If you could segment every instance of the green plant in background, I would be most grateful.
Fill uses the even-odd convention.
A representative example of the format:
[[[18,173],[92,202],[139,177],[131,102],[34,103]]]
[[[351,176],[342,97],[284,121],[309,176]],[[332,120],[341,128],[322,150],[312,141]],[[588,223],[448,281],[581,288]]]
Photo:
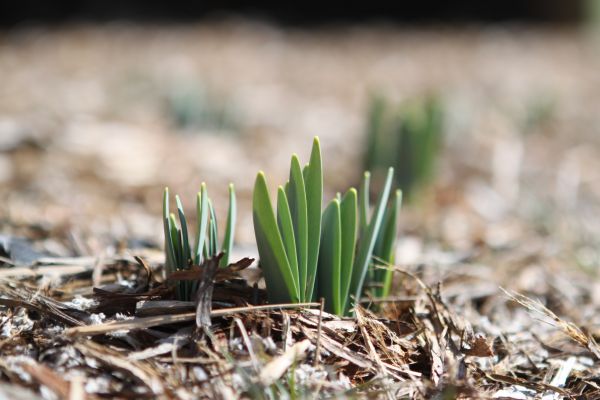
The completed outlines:
[[[558,100],[554,94],[546,92],[536,93],[526,100],[524,110],[524,114],[522,118],[521,129],[523,133],[527,134],[548,127],[556,116],[558,105]]]
[[[368,113],[367,130],[367,150],[365,156],[365,168],[376,174],[383,173],[388,166],[394,166],[397,172],[396,182],[407,198],[411,199],[419,189],[423,187],[432,179],[442,140],[443,128],[443,113],[441,101],[435,95],[405,103],[400,106],[392,106],[384,97],[376,96],[372,98]]]
[[[169,189],[165,188],[163,199],[163,215],[165,242],[165,268],[168,275],[176,271],[189,269],[193,265],[200,265],[206,260],[214,257],[221,252],[225,253],[220,261],[220,266],[223,267],[228,265],[233,243],[236,215],[236,202],[234,186],[230,183],[229,190],[229,206],[226,227],[222,246],[219,248],[217,220],[213,206],[208,194],[206,184],[202,183],[200,191],[197,195],[197,235],[193,247],[188,231],[188,225],[179,196],[175,196],[176,201],[177,215],[170,213],[169,198]],[[180,281],[176,289],[177,298],[181,300],[192,300],[196,289],[197,282]],[[179,219],[179,227],[176,220]]]
[[[212,91],[203,86],[193,82],[185,82],[173,86],[166,98],[167,112],[177,127],[184,129],[205,129],[233,133],[237,133],[239,126],[237,112],[230,106],[231,102],[225,101]]]
[[[368,276],[374,286],[389,289],[389,271],[368,273],[374,252],[380,258],[392,262],[396,236],[400,194],[393,205],[387,207],[393,179],[393,168],[389,168],[384,186],[372,216],[369,218],[370,205],[368,199],[368,172],[359,206],[358,193],[353,187],[342,196],[338,194],[322,212],[323,175],[319,140],[315,137],[309,163],[302,171],[297,156],[292,156],[289,182],[278,188],[276,213],[271,203],[264,174],[260,172],[256,179],[253,198],[253,212],[255,235],[270,302],[305,302],[323,296],[327,311],[340,315],[348,314],[352,306],[350,296],[360,300]],[[377,293],[387,293],[384,289]]]
[[[600,2],[597,0],[584,0],[584,18],[587,25],[590,30],[597,34],[600,29]]]

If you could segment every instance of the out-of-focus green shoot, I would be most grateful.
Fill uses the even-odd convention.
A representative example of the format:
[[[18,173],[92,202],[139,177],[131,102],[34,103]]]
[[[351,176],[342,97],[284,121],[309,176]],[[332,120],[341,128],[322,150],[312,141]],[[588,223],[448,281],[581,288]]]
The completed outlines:
[[[442,141],[443,127],[443,113],[441,101],[435,96],[431,96],[403,103],[399,106],[393,105],[382,96],[374,96],[371,101],[368,113],[366,134],[367,140],[367,150],[365,156],[365,169],[372,171],[375,178],[379,178],[390,165],[396,169],[396,182],[407,200],[413,199],[419,190],[423,188],[432,180]]]

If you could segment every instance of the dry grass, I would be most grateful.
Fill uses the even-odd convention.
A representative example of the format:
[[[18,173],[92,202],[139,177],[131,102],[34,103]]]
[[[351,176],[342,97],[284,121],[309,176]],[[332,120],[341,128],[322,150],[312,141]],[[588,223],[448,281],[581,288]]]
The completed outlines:
[[[1,323],[4,334],[0,347],[3,356],[0,371],[6,383],[70,399],[83,398],[152,396],[158,398],[238,397],[267,398],[286,396],[305,397],[351,396],[428,398],[437,397],[488,398],[494,396],[597,396],[598,350],[592,334],[522,294],[506,297],[500,289],[477,297],[444,296],[445,282],[432,287],[423,282],[424,269],[398,269],[404,290],[412,299],[376,305],[377,313],[359,308],[354,319],[342,319],[319,310],[319,303],[300,305],[260,305],[265,294],[259,289],[251,289],[234,304],[215,300],[234,283],[233,275],[216,283],[210,318],[211,326],[197,327],[195,305],[169,300],[172,294],[160,281],[148,281],[148,268],[157,273],[160,265],[124,259],[104,259],[101,289],[92,292],[92,268],[82,272],[73,258],[67,273],[62,266],[39,266],[40,277],[4,278],[0,282],[0,304],[6,309]],[[532,318],[524,319],[518,304],[551,320],[551,325]],[[450,271],[446,279],[450,289],[457,285]],[[557,339],[556,332],[564,331],[572,341]],[[515,318],[523,325],[517,328],[507,322]],[[118,279],[129,286],[114,286]],[[467,293],[471,284],[462,284]],[[81,267],[90,260],[82,259]]]

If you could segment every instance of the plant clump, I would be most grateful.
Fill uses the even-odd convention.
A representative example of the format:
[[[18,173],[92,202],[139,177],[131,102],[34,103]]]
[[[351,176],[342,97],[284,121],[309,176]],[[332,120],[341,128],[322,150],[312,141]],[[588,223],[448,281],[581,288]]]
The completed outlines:
[[[190,239],[187,221],[184,213],[183,206],[179,196],[175,196],[177,212],[177,218],[174,213],[170,213],[169,198],[169,189],[165,188],[163,198],[163,217],[165,241],[165,269],[168,276],[176,271],[187,270],[193,265],[202,265],[204,261],[216,257],[219,253],[223,253],[218,264],[222,267],[227,266],[233,245],[236,216],[236,199],[233,183],[229,187],[229,207],[223,243],[219,246],[219,237],[217,220],[213,205],[208,195],[206,184],[203,182],[196,198],[197,218],[196,224],[197,235],[194,242]],[[198,282],[191,281],[179,281],[176,287],[176,297],[180,300],[192,300],[198,288]]]
[[[372,270],[374,255],[378,257],[378,263],[392,263],[397,231],[397,218],[402,194],[398,190],[391,205],[387,206],[391,191],[394,172],[392,167],[388,171],[384,186],[371,217],[369,219],[369,173],[366,173],[360,198],[356,189],[351,188],[343,195],[337,194],[322,211],[323,175],[319,140],[315,137],[309,163],[302,169],[296,155],[292,156],[289,179],[286,184],[278,187],[276,211],[271,202],[264,173],[259,172],[255,182],[253,201],[253,220],[260,260],[270,302],[303,302],[324,298],[326,310],[339,315],[348,315],[362,295],[367,283],[374,288],[372,295],[387,295],[391,282],[391,273],[390,269]]]

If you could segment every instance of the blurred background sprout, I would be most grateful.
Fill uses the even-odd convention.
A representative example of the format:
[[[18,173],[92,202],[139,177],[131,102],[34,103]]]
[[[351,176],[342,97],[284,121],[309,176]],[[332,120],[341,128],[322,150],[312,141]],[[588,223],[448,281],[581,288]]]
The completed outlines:
[[[396,171],[396,181],[398,186],[404,194],[405,198],[409,201],[434,178],[436,164],[438,159],[443,137],[443,112],[441,100],[438,96],[432,95],[407,101],[400,104],[395,104],[382,95],[374,95],[370,101],[367,118],[366,138],[367,142],[364,164],[366,170],[372,171],[375,181],[379,181],[380,177],[388,167],[393,166]]]
[[[172,85],[166,96],[166,106],[167,114],[177,128],[185,132],[202,131],[233,134],[239,132],[239,118],[231,100],[218,93],[213,89],[194,81],[190,82],[183,81]]]

